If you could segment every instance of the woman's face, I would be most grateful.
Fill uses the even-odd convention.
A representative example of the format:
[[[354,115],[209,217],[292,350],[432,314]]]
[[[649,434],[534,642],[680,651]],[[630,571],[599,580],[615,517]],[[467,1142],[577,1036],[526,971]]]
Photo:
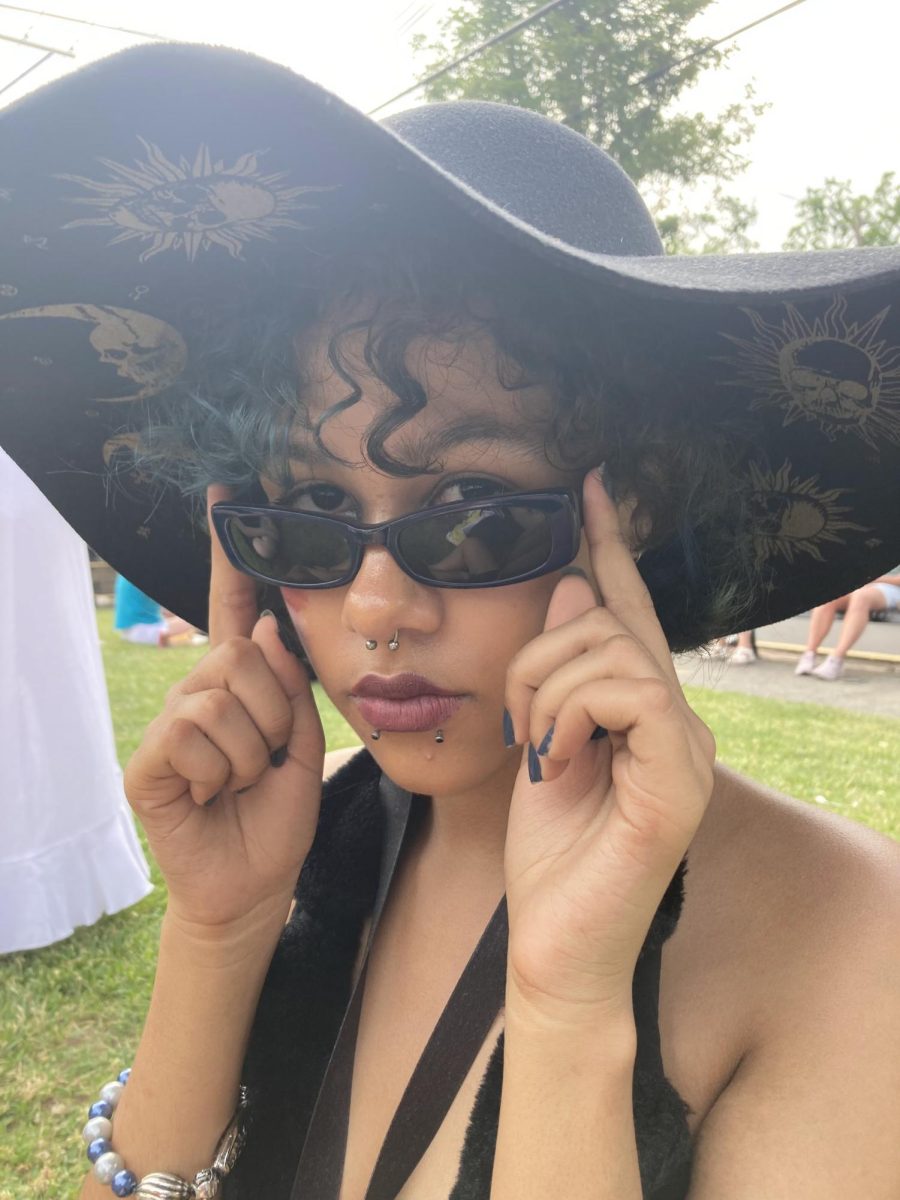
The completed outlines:
[[[524,583],[489,589],[454,590],[428,587],[407,576],[384,547],[367,547],[357,576],[348,586],[322,591],[283,589],[284,600],[299,637],[327,694],[388,774],[400,787],[431,795],[463,792],[514,766],[520,757],[503,746],[502,723],[506,669],[515,653],[541,631],[558,572]],[[500,494],[579,484],[580,475],[554,467],[545,457],[543,423],[551,413],[550,397],[536,386],[513,393],[498,383],[494,345],[486,336],[457,347],[438,342],[412,343],[407,365],[426,390],[428,405],[387,439],[386,448],[391,457],[417,463],[432,461],[437,446],[438,472],[404,477],[382,473],[364,458],[365,435],[373,423],[397,398],[363,366],[361,333],[344,340],[343,349],[351,375],[363,390],[360,401],[327,419],[322,438],[335,460],[321,454],[309,432],[297,425],[292,434],[292,481],[286,488],[264,479],[268,498],[297,508],[367,523],[382,522],[437,505]],[[425,702],[427,729],[399,732],[382,729],[377,740],[371,738],[383,709],[364,696],[366,678],[405,675],[418,675],[450,700]],[[308,382],[303,399],[311,422],[348,394],[348,386],[326,361],[327,334],[309,338],[302,351]],[[396,631],[400,647],[394,652],[387,647]],[[434,741],[439,727],[444,743]]]

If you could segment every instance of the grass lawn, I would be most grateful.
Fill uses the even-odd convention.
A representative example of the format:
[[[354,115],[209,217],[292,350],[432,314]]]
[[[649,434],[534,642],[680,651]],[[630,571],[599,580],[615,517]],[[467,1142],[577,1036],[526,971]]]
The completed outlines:
[[[0,1200],[59,1200],[76,1195],[86,1164],[79,1130],[98,1087],[132,1059],[150,994],[159,924],[165,903],[164,885],[154,868],[155,891],[141,903],[43,950],[0,958]],[[732,767],[776,788],[848,815],[900,839],[900,808],[896,800],[896,754],[898,723],[887,718],[866,717],[809,704],[796,704],[688,688],[689,701],[717,735],[720,757]],[[110,611],[98,614],[120,762],[126,762],[169,687],[193,666],[204,650],[178,647],[162,652],[121,643],[112,633]],[[320,707],[330,748],[351,744],[357,739],[320,693]]]

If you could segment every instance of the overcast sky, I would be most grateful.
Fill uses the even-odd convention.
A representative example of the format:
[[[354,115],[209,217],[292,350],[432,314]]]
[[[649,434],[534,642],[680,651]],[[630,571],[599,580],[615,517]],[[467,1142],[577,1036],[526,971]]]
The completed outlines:
[[[757,204],[761,216],[754,234],[766,249],[778,249],[793,216],[793,199],[828,176],[850,179],[858,190],[870,191],[885,170],[900,170],[900,89],[897,84],[900,7],[898,0],[808,0],[739,38],[727,68],[706,73],[683,107],[712,113],[741,97],[745,85],[753,80],[758,98],[772,104],[746,149],[752,166],[730,189]],[[408,48],[411,32],[432,32],[452,0],[258,0],[235,5],[156,0],[152,4],[115,0],[20,0],[19,5],[177,39],[212,42],[247,49],[285,64],[327,86],[366,111],[415,81],[424,71]],[[25,14],[0,2],[0,35],[74,53],[74,59],[56,55],[0,95],[0,106],[78,65],[142,40],[132,34],[105,32],[72,22]],[[697,33],[719,37],[779,7],[785,0],[716,0],[696,25]],[[43,57],[45,51],[0,40],[0,89]],[[397,107],[421,102],[414,95]]]

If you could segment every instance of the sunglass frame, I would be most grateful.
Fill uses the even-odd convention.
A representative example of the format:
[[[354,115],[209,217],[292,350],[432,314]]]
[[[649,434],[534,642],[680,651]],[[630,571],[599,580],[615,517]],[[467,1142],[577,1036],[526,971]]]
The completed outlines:
[[[582,520],[578,494],[570,489],[558,488],[532,492],[508,493],[478,501],[460,501],[408,514],[392,520],[375,524],[353,523],[320,514],[301,512],[276,505],[217,503],[211,507],[211,517],[220,542],[231,564],[240,571],[272,586],[303,590],[325,590],[345,586],[355,578],[362,564],[363,552],[368,545],[384,546],[404,573],[424,586],[446,589],[463,590],[503,587],[537,578],[568,565],[577,554]],[[551,553],[541,566],[507,579],[485,582],[438,581],[422,576],[405,563],[398,542],[403,530],[412,525],[459,511],[479,509],[502,509],[510,507],[531,507],[548,511],[551,537]],[[243,562],[231,538],[228,523],[230,518],[271,516],[274,512],[284,519],[335,526],[346,538],[353,555],[351,567],[336,580],[313,583],[285,582],[249,567]]]

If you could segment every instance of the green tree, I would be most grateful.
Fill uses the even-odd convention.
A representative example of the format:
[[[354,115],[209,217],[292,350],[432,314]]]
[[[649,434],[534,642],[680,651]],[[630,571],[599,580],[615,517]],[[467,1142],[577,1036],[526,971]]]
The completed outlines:
[[[884,172],[872,195],[854,194],[851,181],[828,178],[822,187],[809,189],[796,205],[796,222],[789,231],[785,243],[785,250],[843,249],[856,247],[900,244],[900,185],[895,181],[895,172]]]
[[[752,247],[746,230],[755,213],[724,194],[720,183],[732,179],[747,163],[740,151],[764,107],[754,103],[751,92],[715,115],[675,111],[675,103],[705,70],[721,66],[728,53],[688,34],[688,24],[714,0],[568,0],[558,8],[425,86],[427,100],[484,99],[526,107],[563,122],[607,149],[649,197],[669,248],[678,251]],[[465,0],[442,19],[439,40],[428,43],[421,34],[413,40],[414,51],[429,58],[423,74],[430,74],[537,9],[538,0]],[[670,210],[667,202],[674,193],[711,177],[718,182],[708,211],[700,218]],[[739,235],[735,245],[728,230],[737,228]]]

